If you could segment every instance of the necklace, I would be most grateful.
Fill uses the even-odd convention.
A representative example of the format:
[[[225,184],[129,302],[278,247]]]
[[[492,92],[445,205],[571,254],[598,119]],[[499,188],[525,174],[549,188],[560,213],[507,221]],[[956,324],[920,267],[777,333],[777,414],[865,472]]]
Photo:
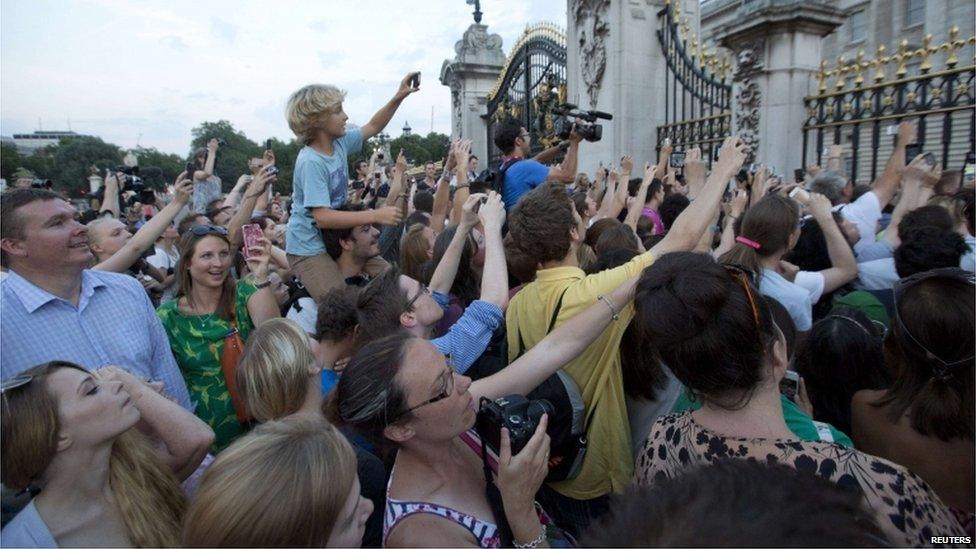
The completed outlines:
[[[205,327],[206,323],[210,321],[213,317],[216,312],[217,311],[213,311],[202,318],[193,319],[193,317],[188,317],[191,318],[191,322],[195,320],[199,325],[201,330]],[[203,316],[190,302],[188,298],[184,297],[187,309],[198,317]]]

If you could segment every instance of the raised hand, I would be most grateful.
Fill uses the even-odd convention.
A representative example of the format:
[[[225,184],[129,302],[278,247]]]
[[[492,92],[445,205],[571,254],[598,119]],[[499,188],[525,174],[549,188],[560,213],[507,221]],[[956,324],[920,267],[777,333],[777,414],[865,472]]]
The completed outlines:
[[[686,156],[684,166],[684,171],[686,182],[704,182],[706,177],[707,168],[705,163],[702,159],[701,150],[697,146],[688,150]]]
[[[211,152],[215,152],[219,147],[219,142],[217,138],[213,138],[211,139],[210,139],[207,145],[207,149]]]
[[[738,136],[732,136],[725,139],[719,153],[719,157],[716,163],[714,170],[731,175],[737,173],[745,161],[747,155],[749,150],[748,146]]]
[[[410,72],[402,79],[395,97],[401,100],[411,94],[419,91],[419,87],[415,88],[412,86],[411,82],[415,75],[419,76],[421,72],[418,71],[414,72]]]
[[[933,188],[937,184],[941,177],[942,171],[942,167],[940,163],[932,165],[927,162],[924,154],[920,154],[913,159],[904,169],[902,173],[903,182],[911,184],[919,184],[923,186]]]
[[[480,193],[469,195],[462,207],[462,214],[460,222],[461,226],[469,229],[477,225],[479,221],[479,216],[477,210],[483,199],[487,199],[487,195]]]
[[[624,155],[621,160],[621,172],[627,174],[632,173],[633,165],[633,158],[629,155]]]
[[[897,132],[897,145],[902,146],[916,143],[918,131],[917,122],[913,121],[903,121],[898,125]]]
[[[185,204],[189,202],[193,192],[193,184],[192,180],[186,177],[186,172],[181,172],[177,177],[174,183],[174,201]]]
[[[506,214],[503,202],[501,197],[498,193],[491,191],[478,211],[478,216],[487,233],[493,231],[500,232],[506,218]]]
[[[373,219],[374,223],[378,223],[384,225],[395,225],[402,220],[402,215],[400,209],[394,206],[388,206],[374,210],[373,211]]]

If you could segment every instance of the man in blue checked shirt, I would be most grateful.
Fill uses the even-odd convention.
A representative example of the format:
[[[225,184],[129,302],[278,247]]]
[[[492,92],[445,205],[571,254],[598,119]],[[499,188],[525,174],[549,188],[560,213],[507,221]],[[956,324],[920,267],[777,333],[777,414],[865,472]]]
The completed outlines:
[[[486,350],[495,329],[503,322],[504,307],[508,304],[508,280],[501,229],[505,219],[505,210],[500,196],[492,191],[488,197],[478,194],[472,195],[464,205],[462,217],[454,236],[432,277],[429,288],[418,281],[391,269],[376,278],[363,289],[358,300],[358,319],[357,343],[364,344],[404,328],[421,337],[429,337],[448,306],[448,294],[456,274],[461,253],[471,230],[480,221],[484,229],[486,251],[482,279],[480,299],[473,301],[444,336],[430,340],[443,354],[451,356],[452,367],[460,374],[464,374]],[[480,204],[480,210],[475,214],[476,206]]]
[[[58,194],[44,189],[14,189],[0,196],[0,261],[10,272],[0,285],[0,345],[3,349],[0,370],[4,380],[34,366],[53,360],[66,360],[92,370],[107,365],[115,365],[143,378],[163,383],[167,393],[188,410],[192,410],[186,385],[172,355],[166,334],[142,285],[135,279],[127,275],[88,270],[93,258],[88,246],[87,228],[75,220],[76,210]]]

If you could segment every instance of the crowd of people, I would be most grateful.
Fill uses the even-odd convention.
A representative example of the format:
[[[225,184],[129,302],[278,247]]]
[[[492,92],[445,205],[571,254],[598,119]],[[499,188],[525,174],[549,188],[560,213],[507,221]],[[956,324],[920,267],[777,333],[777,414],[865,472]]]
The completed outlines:
[[[107,176],[101,202],[84,225],[72,204],[52,189],[13,189],[0,195],[3,531],[4,546],[592,546],[811,545],[894,546],[971,543],[974,532],[974,336],[974,182],[924,156],[905,157],[919,130],[910,120],[898,124],[892,155],[876,181],[859,185],[842,174],[842,148],[830,147],[825,166],[809,166],[792,183],[747,160],[754,154],[737,136],[725,139],[711,167],[696,147],[675,163],[671,144],[662,145],[656,163],[638,166],[625,154],[616,166],[577,167],[582,138],[574,129],[563,143],[532,156],[532,135],[516,120],[501,121],[493,133],[503,161],[483,171],[467,140],[454,140],[440,174],[431,162],[419,182],[409,179],[404,153],[348,165],[348,158],[385,127],[419,83],[411,72],[384,106],[361,127],[347,127],[343,92],[331,85],[309,85],[290,95],[285,120],[301,144],[289,197],[274,192],[278,170],[272,150],[239,167],[244,174],[225,195],[214,172],[220,146],[216,139],[194,153],[160,209],[132,208],[118,174]]]

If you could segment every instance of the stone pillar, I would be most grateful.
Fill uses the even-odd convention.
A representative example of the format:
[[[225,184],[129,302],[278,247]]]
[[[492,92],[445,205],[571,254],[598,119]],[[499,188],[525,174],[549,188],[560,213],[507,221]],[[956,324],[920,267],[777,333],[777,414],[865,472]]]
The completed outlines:
[[[460,137],[473,140],[472,153],[479,157],[480,169],[487,167],[488,150],[486,121],[481,116],[486,112],[487,96],[498,77],[507,58],[502,50],[502,38],[496,34],[488,34],[486,25],[472,24],[455,46],[456,56],[453,60],[445,60],[441,68],[440,82],[451,89],[452,111],[452,138]]]
[[[644,162],[656,162],[656,127],[665,124],[665,84],[667,73],[666,61],[656,34],[659,27],[658,13],[665,5],[665,0],[567,0],[567,66],[569,102],[576,104],[582,109],[608,112],[615,117],[610,121],[597,121],[604,126],[603,139],[597,143],[582,142],[578,170],[593,175],[599,162],[617,164],[621,155],[630,153],[634,158],[634,177],[640,176]],[[699,0],[681,0],[683,14],[687,14],[693,29],[698,27]]]
[[[792,181],[792,170],[802,167],[802,129],[806,116],[804,97],[816,93],[816,74],[819,69],[822,39],[845,21],[843,12],[825,1],[809,0],[753,0],[742,4],[732,22],[715,29],[715,41],[733,52],[737,64],[733,78],[732,121],[734,132],[744,138],[753,148],[753,160],[771,166],[788,181]]]

